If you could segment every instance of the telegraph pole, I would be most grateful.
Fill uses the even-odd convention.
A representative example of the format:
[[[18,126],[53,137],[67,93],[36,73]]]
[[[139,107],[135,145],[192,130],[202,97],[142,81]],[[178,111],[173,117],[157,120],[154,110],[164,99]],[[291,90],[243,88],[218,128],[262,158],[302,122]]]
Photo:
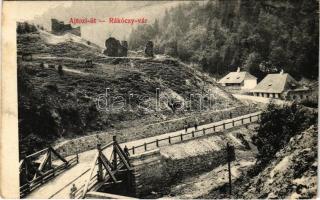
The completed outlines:
[[[228,142],[227,145],[227,155],[228,167],[229,183],[229,194],[231,198],[232,192],[232,187],[231,172],[231,162],[234,158],[235,160],[235,154],[234,147],[230,145],[229,144]]]

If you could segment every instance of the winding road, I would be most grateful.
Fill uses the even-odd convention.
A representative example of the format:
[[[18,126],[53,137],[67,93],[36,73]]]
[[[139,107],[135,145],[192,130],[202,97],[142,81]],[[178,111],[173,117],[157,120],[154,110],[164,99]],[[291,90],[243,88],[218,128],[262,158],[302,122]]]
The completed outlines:
[[[79,164],[67,170],[56,177],[35,190],[33,192],[26,196],[26,198],[32,198],[51,199],[49,198],[58,199],[62,199],[69,198],[70,189],[73,183],[78,187],[84,184],[88,176],[90,167],[97,151],[98,150],[94,149],[79,154]],[[172,132],[152,137],[136,140],[120,144],[122,148],[126,145],[128,148],[132,148],[133,146],[137,146],[154,141],[158,139],[159,140],[180,135],[186,131],[184,130],[180,130],[178,131]],[[237,117],[203,125],[199,126],[198,129],[209,128],[215,126],[221,125],[221,124],[235,120],[240,120],[243,118],[247,118],[251,116],[256,116],[262,112],[253,113]],[[112,156],[111,155],[112,149],[111,147],[104,150],[104,154],[108,157]],[[233,127],[231,123],[226,125],[225,129],[229,129]],[[223,127],[221,126],[216,128],[216,131],[222,131]],[[250,122],[248,119],[243,121],[245,125],[250,123]],[[141,153],[145,150],[141,147],[139,151],[135,153]],[[240,126],[242,122],[233,124],[236,126]],[[189,128],[188,132],[194,131],[194,128]],[[154,150],[157,146],[151,147],[147,147]],[[257,120],[257,117],[253,117],[253,122]]]

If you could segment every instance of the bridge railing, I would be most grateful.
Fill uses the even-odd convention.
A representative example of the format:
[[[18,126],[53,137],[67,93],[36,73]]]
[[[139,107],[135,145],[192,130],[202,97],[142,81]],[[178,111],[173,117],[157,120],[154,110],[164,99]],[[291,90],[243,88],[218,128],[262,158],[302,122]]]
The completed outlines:
[[[20,162],[19,170],[20,172],[20,180],[25,180],[20,187],[20,197],[24,197],[31,192],[54,177],[59,175],[62,171],[75,165],[79,162],[78,155],[76,155],[70,159],[67,160],[60,156],[56,151],[49,147],[32,154],[24,157]],[[61,165],[56,165],[52,164],[52,153],[59,159],[63,161]],[[40,156],[44,156],[43,160],[37,168],[37,165],[33,166],[33,162],[32,159],[39,158]],[[27,168],[31,168],[36,173],[33,173]],[[32,180],[28,180],[29,176],[33,177]],[[49,169],[45,171],[46,166],[49,166]]]
[[[113,141],[103,146],[99,144],[97,146],[98,151],[95,156],[93,160],[92,165],[87,172],[89,173],[86,180],[84,184],[82,185],[75,191],[74,196],[75,198],[80,199],[85,197],[86,193],[92,189],[94,190],[99,188],[99,183],[107,181],[110,179],[114,182],[118,182],[117,181],[114,174],[115,173],[124,167],[131,171],[131,166],[128,162],[129,159],[125,153],[120,147],[116,140],[116,136],[113,136]],[[112,163],[107,159],[103,153],[106,148],[111,147],[113,148],[111,157],[113,157]]]
[[[259,121],[261,114],[262,113],[257,113],[259,114],[253,114],[248,116],[238,117],[238,119],[233,119],[229,121],[227,121],[227,120],[222,123],[218,124],[216,124],[211,127],[200,129],[194,131],[178,134],[180,135],[170,136],[165,138],[159,139],[139,145],[129,148],[129,152],[133,155],[137,153],[141,153],[155,149],[164,146],[180,143],[180,142],[190,140],[190,139],[202,137],[206,135],[220,133],[224,130],[243,125],[252,123],[253,122]]]

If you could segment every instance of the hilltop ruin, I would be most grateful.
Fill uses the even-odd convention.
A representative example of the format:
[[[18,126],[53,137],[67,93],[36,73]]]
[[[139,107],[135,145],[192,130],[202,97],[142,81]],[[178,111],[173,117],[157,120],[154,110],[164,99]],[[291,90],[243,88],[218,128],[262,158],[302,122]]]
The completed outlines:
[[[56,19],[51,19],[51,29],[53,34],[60,35],[67,33],[71,33],[78,36],[82,36],[81,35],[80,27],[76,27],[74,28],[70,25],[72,24],[64,24],[64,22]]]

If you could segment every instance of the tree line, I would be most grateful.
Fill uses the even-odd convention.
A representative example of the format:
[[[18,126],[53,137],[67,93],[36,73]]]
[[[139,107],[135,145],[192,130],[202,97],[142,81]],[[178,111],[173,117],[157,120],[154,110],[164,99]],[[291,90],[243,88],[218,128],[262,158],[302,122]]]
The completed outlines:
[[[129,39],[129,47],[135,51],[144,48],[146,41],[151,40],[155,43],[155,53],[177,57],[186,62],[194,62],[199,63],[203,70],[212,74],[221,75],[240,67],[261,79],[268,73],[277,72],[283,69],[298,79],[305,77],[311,79],[318,79],[318,53],[319,35],[318,0],[288,1],[256,1],[252,0],[230,1],[217,0],[219,1],[197,2],[185,3],[165,11],[163,18],[155,20],[152,24],[140,25],[131,32]]]

